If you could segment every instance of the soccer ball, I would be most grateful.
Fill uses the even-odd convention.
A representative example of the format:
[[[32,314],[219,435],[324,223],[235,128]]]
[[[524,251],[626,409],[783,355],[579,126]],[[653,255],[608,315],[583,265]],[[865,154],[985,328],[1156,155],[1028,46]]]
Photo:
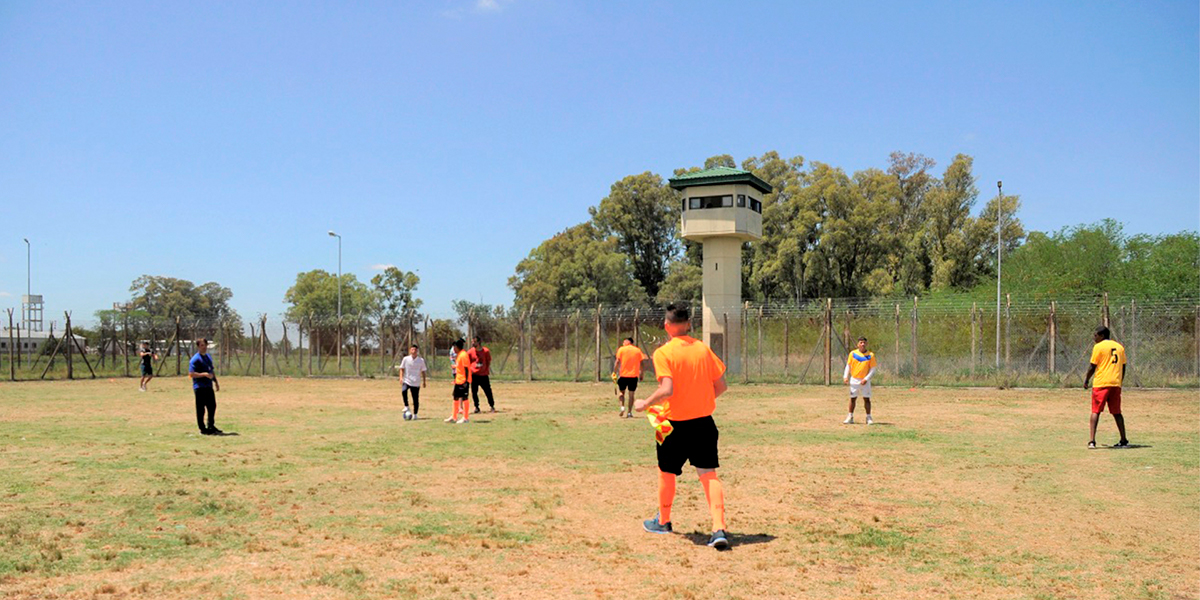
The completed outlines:
[[[403,413],[403,419],[406,420],[412,420],[413,414],[406,408]]]

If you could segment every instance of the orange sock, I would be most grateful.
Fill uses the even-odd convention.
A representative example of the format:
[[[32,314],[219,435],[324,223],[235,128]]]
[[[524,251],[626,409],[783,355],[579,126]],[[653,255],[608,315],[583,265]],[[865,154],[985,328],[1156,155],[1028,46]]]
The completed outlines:
[[[706,497],[708,501],[713,522],[713,531],[722,530],[726,529],[724,517],[723,485],[718,478],[715,470],[704,474],[699,477],[704,489]]]
[[[660,523],[667,523],[671,522],[671,510],[676,490],[676,475],[660,471],[659,474],[659,519]]]
[[[460,402],[458,399],[454,399],[453,404],[452,419],[457,419],[459,414]]]

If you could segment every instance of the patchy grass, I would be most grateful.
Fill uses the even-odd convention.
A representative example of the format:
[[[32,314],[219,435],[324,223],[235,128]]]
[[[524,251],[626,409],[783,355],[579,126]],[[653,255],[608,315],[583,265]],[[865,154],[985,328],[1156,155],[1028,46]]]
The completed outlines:
[[[704,546],[710,525],[701,487],[689,472],[680,480],[674,518],[678,536],[649,536],[639,524],[655,512],[654,442],[644,419],[617,420],[610,384],[496,382],[499,414],[477,414],[469,426],[445,425],[449,391],[431,387],[423,399],[422,421],[402,422],[395,382],[382,380],[299,380],[226,377],[218,402],[218,425],[237,436],[196,436],[191,392],[184,379],[157,378],[150,393],[137,393],[135,380],[17,383],[0,386],[0,596],[15,598],[170,597],[255,598],[792,598],[1199,598],[1200,573],[1200,436],[1194,419],[1199,403],[1194,391],[1125,391],[1130,438],[1139,449],[1086,451],[1088,400],[1083,390],[878,389],[874,404],[877,426],[843,426],[845,401],[842,387],[736,386],[718,404],[723,478],[733,549],[720,554]],[[1106,414],[1099,441],[1115,442],[1115,428]]]

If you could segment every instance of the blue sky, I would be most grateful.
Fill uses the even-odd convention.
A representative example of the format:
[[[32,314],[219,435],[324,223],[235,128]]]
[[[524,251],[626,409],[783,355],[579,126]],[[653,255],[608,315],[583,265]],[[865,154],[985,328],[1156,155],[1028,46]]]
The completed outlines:
[[[33,242],[33,289],[46,296],[48,319],[72,309],[80,317],[129,297],[128,284],[144,273],[228,285],[243,316],[283,311],[283,294],[302,270],[338,268],[334,229],[343,235],[343,270],[368,281],[380,264],[420,271],[419,295],[434,315],[448,315],[453,299],[509,304],[508,280],[517,262],[542,240],[583,220],[618,178],[648,170],[664,175],[724,152],[740,160],[772,150],[853,170],[883,166],[892,150],[920,152],[938,161],[938,174],[959,151],[974,156],[982,202],[995,193],[996,179],[1024,200],[1020,216],[1028,229],[1049,230],[1108,217],[1124,222],[1128,232],[1164,233],[1196,229],[1200,220],[1200,11],[1195,2],[939,2],[909,3],[474,1],[422,2],[89,3],[8,1],[0,4],[0,309],[18,306],[26,281],[25,236]]]

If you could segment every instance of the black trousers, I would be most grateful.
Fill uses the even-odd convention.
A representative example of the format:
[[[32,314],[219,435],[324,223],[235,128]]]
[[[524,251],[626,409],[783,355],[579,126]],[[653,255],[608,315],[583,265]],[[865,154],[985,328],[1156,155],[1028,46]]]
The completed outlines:
[[[412,393],[412,412],[415,416],[419,411],[419,397],[421,389],[420,386],[410,386],[407,384],[402,384],[402,395],[405,407],[409,407],[409,394]]]
[[[211,388],[194,388],[197,421],[199,428],[202,432],[215,427],[215,420],[216,402],[214,390]],[[207,427],[205,424],[205,412],[207,409]]]
[[[494,401],[493,394],[491,389],[489,376],[473,375],[471,385],[472,396],[475,408],[480,409],[479,395],[478,393],[481,387],[486,395],[489,407],[494,408]]]

